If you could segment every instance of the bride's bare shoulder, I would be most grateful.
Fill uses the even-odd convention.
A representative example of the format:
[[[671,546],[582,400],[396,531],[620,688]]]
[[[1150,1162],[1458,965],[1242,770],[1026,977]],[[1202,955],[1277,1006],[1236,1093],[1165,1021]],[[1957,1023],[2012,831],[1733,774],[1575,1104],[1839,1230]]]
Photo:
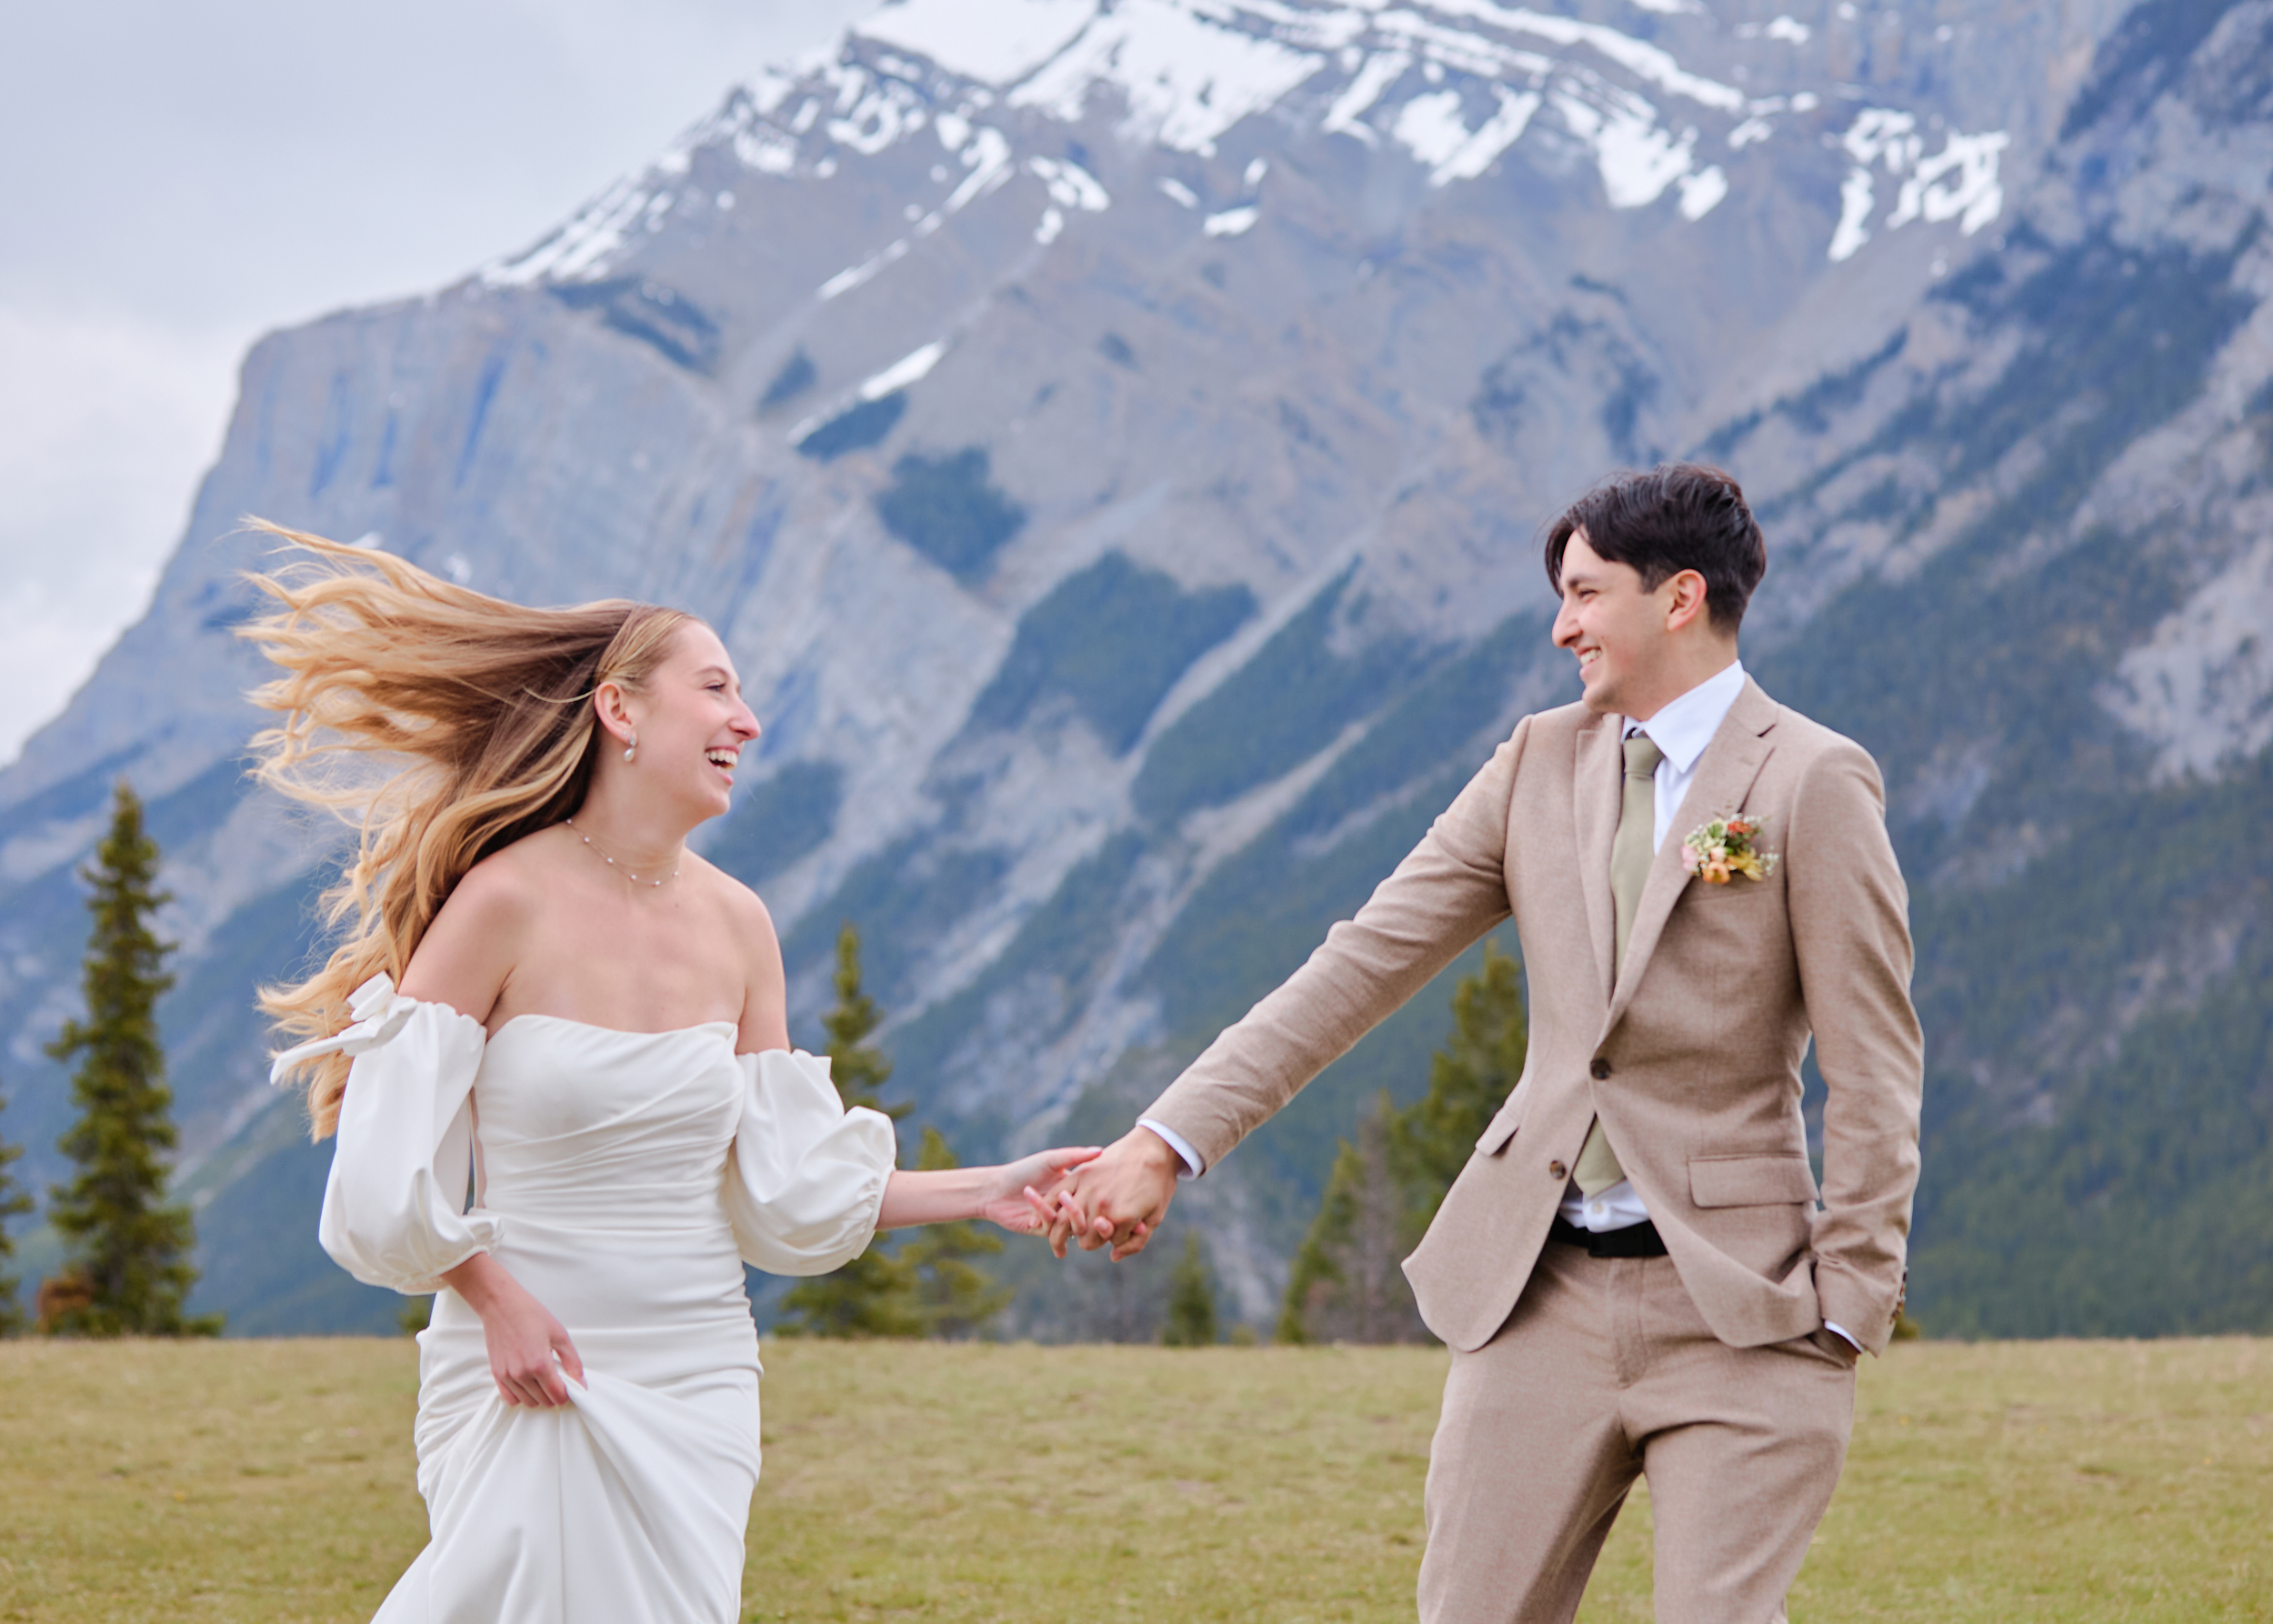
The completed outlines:
[[[403,991],[412,997],[447,1004],[477,1019],[486,1019],[505,983],[538,926],[548,897],[559,888],[546,879],[556,869],[541,846],[542,831],[477,862],[455,886],[419,941],[403,977]]]
[[[555,829],[541,829],[478,860],[453,888],[436,920],[454,917],[464,923],[493,927],[527,919],[557,890],[560,867],[567,855]]]
[[[702,877],[730,929],[744,938],[760,941],[778,950],[770,913],[758,895],[748,886],[715,865],[690,854],[689,862],[701,862]]]

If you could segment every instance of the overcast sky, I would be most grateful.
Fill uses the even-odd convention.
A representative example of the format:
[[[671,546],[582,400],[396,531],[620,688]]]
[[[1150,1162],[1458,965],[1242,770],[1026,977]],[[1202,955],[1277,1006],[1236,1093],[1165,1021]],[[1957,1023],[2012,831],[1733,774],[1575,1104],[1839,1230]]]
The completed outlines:
[[[120,630],[137,616],[185,519],[196,480],[218,451],[244,352],[260,333],[331,310],[446,284],[492,256],[529,244],[619,173],[641,165],[755,68],[825,49],[873,0],[75,0],[9,6],[0,64],[0,764],[62,706]]]

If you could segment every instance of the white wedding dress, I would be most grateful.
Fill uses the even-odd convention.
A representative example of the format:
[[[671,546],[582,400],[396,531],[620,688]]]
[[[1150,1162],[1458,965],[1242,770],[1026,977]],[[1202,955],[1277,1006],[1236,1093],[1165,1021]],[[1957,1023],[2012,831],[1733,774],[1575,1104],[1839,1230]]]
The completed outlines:
[[[446,1007],[403,997],[383,976],[357,990],[349,1030],[279,1057],[278,1067],[326,1051],[354,1056],[321,1221],[322,1245],[358,1279],[406,1292],[440,1291],[421,1345],[416,1480],[429,1509],[431,1540],[381,1607],[375,1624],[729,1624],[738,1617],[748,1508],[759,1470],[758,1351],[741,1263],[782,1275],[825,1273],[863,1252],[873,1235],[896,1150],[887,1118],[839,1104],[825,1059],[788,1051],[736,1056],[732,1022],[639,1035],[538,1015],[516,1017],[486,1040],[483,1025]],[[481,1321],[437,1277],[480,1250],[488,1251],[567,1328],[586,1373],[565,1408],[507,1407],[491,1379]]]

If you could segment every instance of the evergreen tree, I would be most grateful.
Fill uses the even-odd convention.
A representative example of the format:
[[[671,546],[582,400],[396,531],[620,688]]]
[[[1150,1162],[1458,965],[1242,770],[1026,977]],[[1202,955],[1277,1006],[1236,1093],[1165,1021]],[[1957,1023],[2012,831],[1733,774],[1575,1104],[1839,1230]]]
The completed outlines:
[[[1428,1339],[1397,1262],[1417,1245],[1487,1124],[1520,1076],[1527,1047],[1527,1025],[1517,964],[1487,943],[1479,971],[1458,983],[1452,1002],[1455,1026],[1444,1048],[1432,1058],[1429,1090],[1419,1101],[1399,1112],[1385,1091],[1352,1141],[1343,1141],[1318,1210],[1290,1274],[1277,1335],[1280,1341],[1409,1342]]]
[[[1394,1139],[1401,1118],[1386,1089],[1359,1125],[1355,1142],[1343,1140],[1317,1213],[1293,1266],[1277,1333],[1279,1342],[1344,1341],[1374,1344],[1420,1342],[1427,1338],[1399,1265],[1414,1239],[1413,1214],[1423,1200],[1414,1180],[1395,1153]]]
[[[1444,1048],[1432,1057],[1428,1093],[1395,1120],[1391,1138],[1392,1153],[1418,1198],[1414,1240],[1434,1218],[1445,1194],[1466,1164],[1477,1140],[1521,1075],[1527,1048],[1527,1022],[1518,963],[1487,941],[1480,968],[1457,985],[1452,1002],[1454,1026]]]
[[[970,1259],[1004,1251],[1004,1240],[971,1221],[930,1225],[920,1229],[900,1248],[899,1258],[914,1273],[917,1311],[929,1337],[948,1339],[966,1339],[976,1335],[1008,1305],[1015,1294],[1012,1288],[999,1285]],[[918,1170],[946,1170],[960,1164],[938,1129],[926,1126],[916,1166]]]
[[[9,1268],[15,1255],[15,1242],[6,1227],[9,1219],[32,1210],[33,1198],[18,1185],[9,1168],[23,1155],[23,1148],[0,1139],[0,1337],[19,1335],[25,1323],[17,1297],[19,1279]],[[0,1113],[5,1109],[5,1097],[0,1097]]]
[[[917,1298],[916,1270],[878,1238],[859,1257],[833,1272],[802,1280],[782,1298],[783,1317],[774,1325],[774,1335],[861,1338],[922,1337],[926,1326]],[[845,1107],[866,1106],[896,1120],[912,1108],[907,1104],[884,1105],[880,1092],[892,1073],[889,1059],[867,1040],[881,1019],[872,1000],[863,991],[858,933],[848,921],[840,928],[834,983],[838,1001],[824,1018],[833,1079]]]
[[[1218,1339],[1213,1281],[1198,1232],[1187,1230],[1184,1251],[1174,1271],[1161,1342],[1167,1347],[1199,1347],[1214,1345]]]
[[[111,827],[83,876],[95,889],[87,904],[94,921],[83,977],[85,1018],[67,1023],[47,1052],[60,1060],[79,1057],[73,1094],[81,1116],[59,1144],[79,1170],[70,1183],[51,1190],[50,1220],[69,1246],[66,1271],[42,1296],[61,1307],[42,1319],[45,1330],[96,1336],[218,1334],[219,1316],[186,1319],[182,1308],[197,1273],[187,1258],[195,1242],[189,1211],[165,1202],[165,1155],[176,1143],[155,1015],[155,1000],[173,982],[159,967],[172,947],[155,937],[150,917],[167,898],[155,888],[160,853],[144,829],[141,802],[123,779],[116,787]]]
[[[910,1101],[886,1105],[880,1095],[893,1070],[887,1057],[867,1041],[881,1020],[873,1000],[864,993],[859,935],[849,920],[841,926],[833,981],[838,1001],[823,1019],[828,1041],[824,1051],[831,1058],[833,1079],[846,1107],[863,1106],[881,1112],[896,1122],[913,1108]]]

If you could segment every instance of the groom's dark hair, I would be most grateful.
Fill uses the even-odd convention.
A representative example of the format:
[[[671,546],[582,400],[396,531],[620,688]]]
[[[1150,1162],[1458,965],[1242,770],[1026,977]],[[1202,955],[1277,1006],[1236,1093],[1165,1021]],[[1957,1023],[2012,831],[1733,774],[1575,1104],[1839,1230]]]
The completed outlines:
[[[1550,526],[1544,558],[1551,586],[1559,596],[1564,556],[1571,536],[1583,530],[1588,546],[1603,559],[1636,568],[1646,590],[1654,590],[1676,573],[1694,569],[1706,580],[1708,621],[1726,635],[1735,635],[1752,593],[1767,571],[1765,540],[1736,480],[1723,470],[1697,464],[1668,464],[1644,473],[1615,474],[1577,500]]]

